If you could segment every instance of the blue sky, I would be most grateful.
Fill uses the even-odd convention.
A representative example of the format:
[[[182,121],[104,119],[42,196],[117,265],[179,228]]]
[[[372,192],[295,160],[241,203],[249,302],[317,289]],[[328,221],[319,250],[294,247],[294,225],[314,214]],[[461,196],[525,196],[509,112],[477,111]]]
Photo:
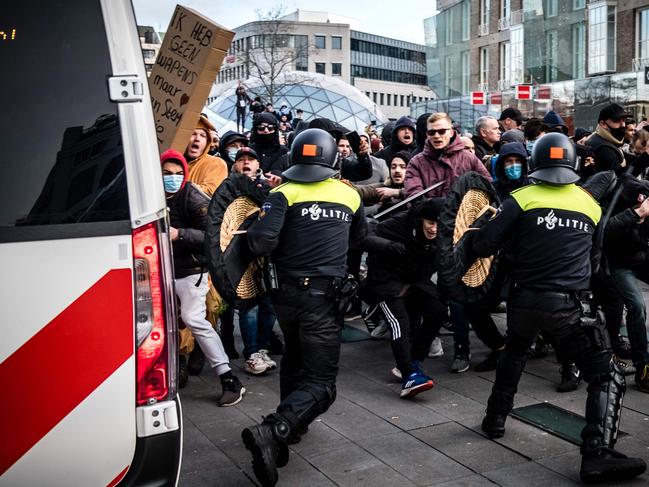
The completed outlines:
[[[303,10],[327,11],[336,14],[354,18],[359,21],[358,30],[370,33],[423,44],[424,42],[423,19],[432,16],[435,11],[436,0],[413,0],[405,2],[381,2],[376,0],[370,1],[328,0],[324,2],[320,0],[283,1],[239,0],[186,0],[180,3],[197,11],[229,29],[257,19],[256,10],[264,12],[280,5],[284,6],[287,14],[299,8]],[[137,21],[141,25],[151,25],[158,30],[166,30],[177,0],[133,0]]]

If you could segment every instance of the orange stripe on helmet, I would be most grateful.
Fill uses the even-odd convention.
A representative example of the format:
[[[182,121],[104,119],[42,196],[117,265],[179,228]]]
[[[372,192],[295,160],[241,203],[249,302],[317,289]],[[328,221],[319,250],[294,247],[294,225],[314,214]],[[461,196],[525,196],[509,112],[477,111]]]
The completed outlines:
[[[305,144],[304,146],[303,144],[302,155],[305,156],[316,156],[317,152],[318,146],[311,144]]]
[[[564,148],[560,147],[551,147],[550,149],[550,153],[549,155],[550,159],[563,159],[564,157]]]

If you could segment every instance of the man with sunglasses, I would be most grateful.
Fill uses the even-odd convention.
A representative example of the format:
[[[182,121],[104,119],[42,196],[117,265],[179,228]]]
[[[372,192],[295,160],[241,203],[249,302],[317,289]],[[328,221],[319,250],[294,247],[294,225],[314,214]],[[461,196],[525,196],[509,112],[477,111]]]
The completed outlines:
[[[265,112],[259,114],[254,121],[251,136],[250,147],[258,154],[261,168],[264,174],[269,172],[278,176],[288,167],[288,160],[286,147],[280,144],[278,125],[278,119],[271,113]]]
[[[447,195],[456,179],[466,172],[471,171],[477,171],[491,181],[491,177],[485,167],[474,154],[466,150],[461,138],[452,127],[452,121],[446,113],[439,112],[430,116],[427,121],[427,137],[423,151],[412,158],[406,170],[404,186],[404,192],[407,197],[414,194],[438,182],[443,181],[442,185],[426,193],[425,197],[443,197]]]

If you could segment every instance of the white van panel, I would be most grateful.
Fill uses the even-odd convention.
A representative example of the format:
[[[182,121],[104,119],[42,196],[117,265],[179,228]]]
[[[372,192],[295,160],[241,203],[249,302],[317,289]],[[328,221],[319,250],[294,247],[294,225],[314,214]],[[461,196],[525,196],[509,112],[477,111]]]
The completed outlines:
[[[130,465],[135,449],[135,428],[134,415],[135,393],[133,386],[133,378],[135,374],[135,358],[131,357],[54,428],[0,477],[0,486],[39,485],[56,486],[107,486]],[[45,398],[43,408],[48,406]]]
[[[111,236],[12,243],[0,244],[0,267],[2,271],[3,295],[10,300],[11,306],[0,306],[0,323],[11,326],[3,326],[3,335],[0,341],[0,363],[19,348],[95,283],[111,269],[132,269],[132,240],[130,235]]]
[[[164,217],[166,213],[166,202],[163,189],[161,167],[151,106],[148,79],[145,72],[133,11],[130,0],[101,0],[112,67],[114,76],[125,75],[134,75],[142,82],[144,102],[130,102],[118,103],[118,108],[126,168],[131,221],[134,228]]]

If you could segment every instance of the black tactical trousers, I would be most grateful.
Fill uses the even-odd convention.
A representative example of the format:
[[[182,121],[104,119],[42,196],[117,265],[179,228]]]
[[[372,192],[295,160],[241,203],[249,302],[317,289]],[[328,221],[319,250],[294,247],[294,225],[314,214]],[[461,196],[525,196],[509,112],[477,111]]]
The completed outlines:
[[[586,416],[587,425],[581,435],[586,440],[592,436],[602,438],[607,426],[614,417],[619,418],[619,410],[624,389],[624,378],[612,371],[611,352],[598,344],[580,324],[581,308],[576,297],[571,293],[515,289],[508,300],[507,313],[507,333],[505,350],[499,361],[494,385],[488,402],[487,413],[507,415],[512,408],[517,387],[527,359],[527,352],[539,331],[543,330],[552,337],[561,363],[575,362],[584,375],[584,379],[589,383]]]
[[[331,296],[328,280],[322,279],[310,279],[309,288],[304,288],[292,283],[282,284],[281,289],[273,293],[272,299],[280,327],[284,336],[285,346],[280,365],[280,392],[281,402],[276,411],[286,421],[293,432],[300,432],[320,414],[324,413],[335,400],[336,392],[335,382],[338,370],[341,332],[343,323],[342,315],[338,313],[334,297]]]

